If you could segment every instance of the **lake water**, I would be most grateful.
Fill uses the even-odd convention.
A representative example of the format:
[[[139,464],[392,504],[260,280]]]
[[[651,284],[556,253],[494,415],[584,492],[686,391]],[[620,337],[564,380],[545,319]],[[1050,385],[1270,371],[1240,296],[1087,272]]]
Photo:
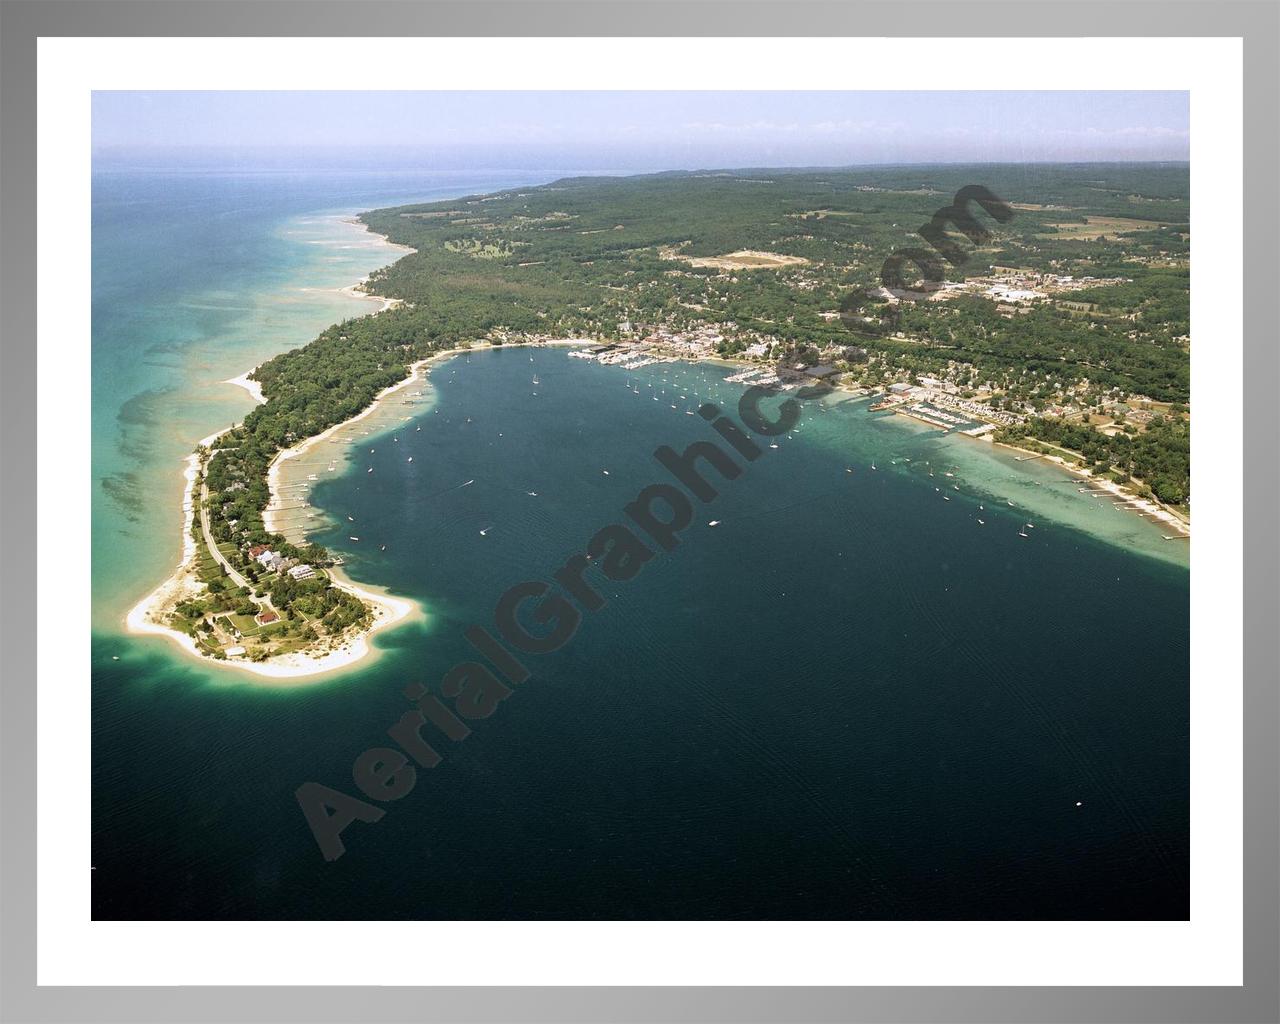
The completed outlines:
[[[369,305],[336,292],[388,258],[340,217],[365,207],[515,184],[314,177],[303,184],[189,177],[95,180],[93,799],[94,918],[1186,918],[1188,911],[1188,576],[1185,542],[1163,542],[1157,528],[1081,493],[1066,475],[844,400],[807,403],[799,428],[727,482],[708,473],[720,496],[697,509],[676,550],[658,553],[631,582],[607,584],[591,574],[605,602],[556,654],[523,656],[533,675],[462,743],[438,742],[445,759],[376,822],[346,829],[344,857],[325,863],[293,797],[310,780],[354,794],[351,763],[411,707],[401,691],[415,681],[437,690],[446,670],[475,656],[462,634],[470,624],[492,625],[498,596],[521,580],[546,580],[648,484],[671,479],[652,453],[719,437],[692,409],[710,399],[732,413],[741,391],[718,365],[655,365],[630,373],[551,350],[514,348],[459,357],[433,368],[427,400],[389,412],[312,497],[326,517],[316,537],[345,555],[351,576],[416,599],[427,616],[376,638],[381,655],[367,666],[302,687],[274,688],[192,661],[162,639],[124,636],[122,614],[177,561],[181,460],[195,440],[244,415],[248,397],[220,381]]]

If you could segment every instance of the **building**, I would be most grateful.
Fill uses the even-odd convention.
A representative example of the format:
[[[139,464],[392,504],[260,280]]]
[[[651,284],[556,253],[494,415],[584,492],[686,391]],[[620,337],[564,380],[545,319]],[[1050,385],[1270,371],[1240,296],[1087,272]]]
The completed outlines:
[[[260,544],[249,547],[248,555],[251,559],[258,560],[261,555],[266,552],[270,552],[267,545]]]
[[[274,572],[279,571],[284,568],[286,561],[284,557],[274,552],[265,549],[255,556],[256,561],[266,570]]]
[[[268,609],[255,616],[255,620],[259,625],[264,626],[279,621],[280,617],[274,610]]]
[[[300,564],[289,569],[287,574],[293,579],[298,581],[312,578],[316,576],[315,570],[308,564]]]

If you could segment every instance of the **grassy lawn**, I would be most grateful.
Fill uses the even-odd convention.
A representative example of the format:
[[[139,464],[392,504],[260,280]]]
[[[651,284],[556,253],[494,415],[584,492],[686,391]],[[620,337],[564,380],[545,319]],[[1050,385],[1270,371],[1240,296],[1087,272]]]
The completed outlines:
[[[243,616],[228,612],[219,615],[217,620],[221,627],[229,634],[233,634],[233,630],[239,630],[243,637],[255,636],[258,632],[259,628],[250,616]]]
[[[249,636],[257,634],[260,628],[253,616],[234,613],[229,613],[222,618],[230,621],[233,626],[237,629],[245,636]]]

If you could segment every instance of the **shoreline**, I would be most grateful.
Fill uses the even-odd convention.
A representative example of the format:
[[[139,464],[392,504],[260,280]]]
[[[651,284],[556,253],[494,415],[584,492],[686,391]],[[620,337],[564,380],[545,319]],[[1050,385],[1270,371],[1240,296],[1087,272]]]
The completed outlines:
[[[1177,536],[1164,539],[1190,539],[1191,533],[1190,523],[1155,498],[1145,498],[1110,480],[1095,476],[1091,471],[1073,465],[1060,455],[1050,452],[1037,451],[1005,442],[996,441],[988,434],[975,437],[962,430],[947,430],[948,434],[967,437],[971,440],[1000,447],[1057,467],[1073,478],[1083,480],[1121,500],[1115,503],[1147,520],[1155,520],[1172,528]],[[897,407],[885,411],[938,429],[938,425]]]
[[[1122,500],[1119,504],[1126,506],[1126,510],[1134,512],[1145,518],[1154,519],[1172,528],[1179,537],[1170,539],[1191,538],[1191,525],[1155,498],[1144,498],[1129,491],[1116,482],[1095,476],[1091,471],[1071,465],[1062,456],[1052,453],[1039,452],[1008,443],[991,440],[991,444],[1037,458],[1036,460],[1054,465],[1076,478],[1087,481],[1093,486]]]
[[[214,659],[203,654],[192,637],[158,620],[161,612],[187,598],[199,596],[204,586],[194,574],[197,543],[192,534],[195,523],[194,487],[200,468],[200,457],[194,449],[184,460],[182,556],[173,572],[129,610],[124,619],[126,634],[165,636],[196,660],[208,666],[243,671],[262,680],[305,681],[347,668],[376,652],[367,639],[375,633],[413,617],[422,620],[426,615],[416,603],[371,585],[358,585],[339,568],[328,569],[332,585],[371,605],[372,622],[354,635],[344,638],[337,648],[318,653],[292,652],[265,662]],[[401,301],[363,291],[370,274],[355,283],[335,290],[350,297],[381,303],[375,314],[397,306]],[[412,366],[409,377],[378,395],[372,404],[356,416],[303,443],[315,441],[375,410],[385,396],[413,381],[424,362]],[[260,383],[250,379],[258,365],[239,375],[220,382],[244,389],[256,404],[266,403]],[[271,479],[280,459],[293,449],[278,454],[268,475],[269,501],[263,515],[264,527],[274,533],[267,511],[277,498]],[[360,224],[366,232],[383,240],[384,246],[400,251],[396,258],[416,250],[390,242],[355,218],[340,218],[343,223]],[[235,425],[217,431],[198,441],[195,448],[209,448]]]

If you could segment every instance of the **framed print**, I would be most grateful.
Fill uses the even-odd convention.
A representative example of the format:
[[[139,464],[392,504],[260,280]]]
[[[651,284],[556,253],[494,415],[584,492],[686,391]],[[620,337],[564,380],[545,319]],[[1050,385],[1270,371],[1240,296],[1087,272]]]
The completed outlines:
[[[875,5],[313,5],[157,5],[4,5],[5,422],[6,536],[21,542],[6,578],[6,819],[18,823],[5,870],[10,1016],[309,1019],[1056,1020],[1264,1020],[1275,1007],[1275,671],[1274,406],[1275,140],[1274,5],[1181,6],[1177,25],[1155,24],[1143,4],[1109,5],[1106,25],[1065,24],[1053,4],[1025,4],[1026,25],[985,18],[983,5],[917,5],[910,27]]]

